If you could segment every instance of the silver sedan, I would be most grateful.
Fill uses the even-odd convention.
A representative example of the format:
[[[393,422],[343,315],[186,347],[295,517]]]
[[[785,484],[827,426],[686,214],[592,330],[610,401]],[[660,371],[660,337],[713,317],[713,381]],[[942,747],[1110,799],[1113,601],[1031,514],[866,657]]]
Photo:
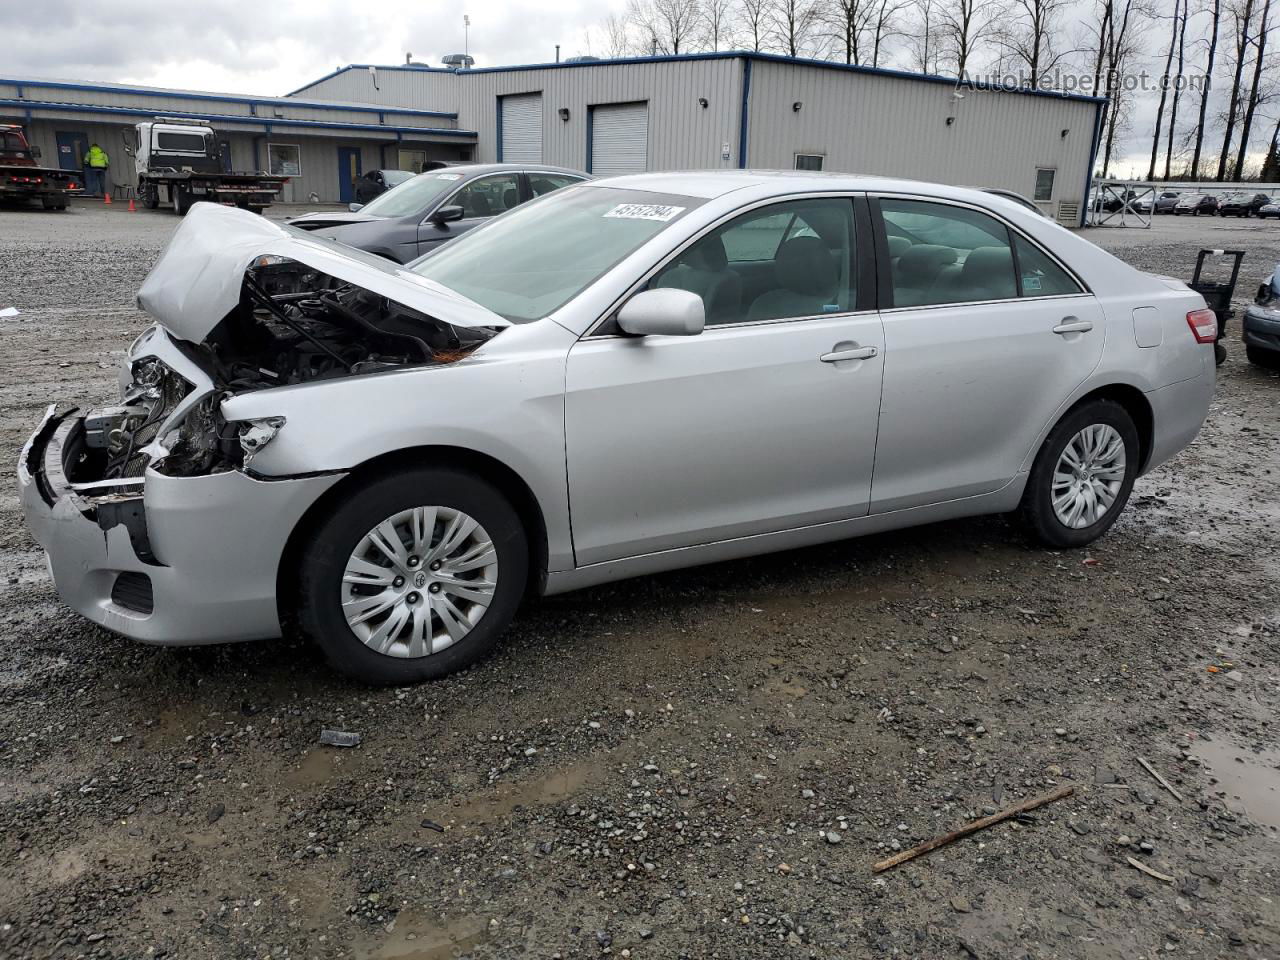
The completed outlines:
[[[47,552],[58,592],[77,611],[114,631],[149,643],[190,644],[265,638],[296,630],[314,639],[337,667],[368,682],[401,683],[443,676],[490,651],[524,599],[638,575],[964,516],[1019,512],[1032,536],[1054,548],[1082,547],[1109,530],[1136,480],[1195,438],[1213,396],[1215,317],[1182,282],[1142,273],[1015,202],[983,192],[891,179],[728,171],[628,176],[569,187],[524,205],[406,268],[234,209],[196,204],[140,290],[138,303],[157,321],[128,350],[119,402],[82,412],[51,408],[19,459],[19,484],[28,524]]]

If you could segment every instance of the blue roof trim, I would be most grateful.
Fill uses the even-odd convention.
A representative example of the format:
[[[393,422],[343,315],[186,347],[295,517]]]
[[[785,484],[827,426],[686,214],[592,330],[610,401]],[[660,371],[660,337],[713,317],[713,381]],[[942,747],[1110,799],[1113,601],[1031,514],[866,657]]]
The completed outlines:
[[[350,70],[367,70],[370,65],[382,70],[428,73],[452,73],[457,75],[597,67],[609,65],[740,59],[806,67],[956,86],[960,85],[971,89],[1094,103],[1107,102],[1107,98],[1058,91],[1033,89],[944,76],[806,58],[795,58],[782,55],[747,51],[716,52],[619,58],[590,61],[547,63],[465,69],[423,67],[419,66],[354,64],[340,68],[294,92],[300,92]]]
[[[358,112],[388,112],[455,120],[459,115],[455,112],[437,111],[414,108],[388,108],[383,106],[337,103],[329,101],[304,101],[286,97],[256,97],[248,95],[206,93],[141,87],[112,86],[82,82],[22,79],[0,76],[0,84],[9,84],[20,87],[31,87],[113,93],[174,98],[191,100],[236,103],[248,103],[252,105],[281,105],[288,106],[290,102],[320,108],[348,110]]]
[[[430,128],[383,124],[239,115],[210,114],[183,112],[182,116],[216,124],[223,123],[261,125],[269,130],[273,127],[297,127],[327,129],[370,131],[438,137],[478,138],[477,132],[450,128]],[[76,104],[22,99],[0,99],[0,107],[16,107],[28,110],[42,110],[81,113],[96,113],[120,116],[137,116],[153,118],[157,115],[155,111],[138,108],[103,105]]]

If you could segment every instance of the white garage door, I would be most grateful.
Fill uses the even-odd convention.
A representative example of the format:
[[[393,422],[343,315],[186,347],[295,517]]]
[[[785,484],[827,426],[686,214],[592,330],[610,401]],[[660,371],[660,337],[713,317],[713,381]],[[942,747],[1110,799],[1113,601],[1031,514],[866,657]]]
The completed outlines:
[[[647,167],[647,102],[592,107],[592,124],[591,172],[597,176],[605,176],[646,171]]]
[[[542,163],[542,96],[537,94],[505,96],[501,98],[501,161],[507,163]]]

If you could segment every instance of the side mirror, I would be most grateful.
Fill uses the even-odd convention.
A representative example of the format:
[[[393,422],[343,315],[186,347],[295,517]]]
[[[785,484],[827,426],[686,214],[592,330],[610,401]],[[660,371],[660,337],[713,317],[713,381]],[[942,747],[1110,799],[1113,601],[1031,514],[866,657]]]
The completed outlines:
[[[40,146],[32,143],[29,147],[30,156],[34,159],[38,159],[41,157],[42,153]]]
[[[363,208],[364,204],[357,202],[349,202],[348,208],[350,212],[357,212]]]
[[[461,220],[464,216],[464,211],[462,207],[458,205],[447,205],[439,208],[429,218],[431,222],[440,225],[450,222]]]
[[[668,336],[687,336],[698,335],[703,331],[705,323],[705,307],[701,297],[689,291],[673,288],[661,288],[641,291],[631,298],[617,313],[617,324],[624,333],[635,336],[663,335]]]

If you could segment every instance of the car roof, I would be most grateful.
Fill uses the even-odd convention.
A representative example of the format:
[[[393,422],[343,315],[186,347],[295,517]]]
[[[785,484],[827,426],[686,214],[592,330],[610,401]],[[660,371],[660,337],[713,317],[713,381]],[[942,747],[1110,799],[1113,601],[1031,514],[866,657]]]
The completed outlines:
[[[756,188],[753,192],[764,195],[833,191],[915,193],[990,206],[994,194],[975,188],[954,186],[924,181],[871,175],[782,170],[693,170],[624,175],[592,180],[590,187],[612,187],[712,199],[743,189]],[[1001,202],[1018,203],[1001,197]]]
[[[442,172],[463,174],[468,177],[498,172],[523,171],[567,174],[582,177],[590,177],[590,175],[580,170],[538,163],[465,163],[461,164],[452,164],[446,167],[425,172],[434,173]]]

